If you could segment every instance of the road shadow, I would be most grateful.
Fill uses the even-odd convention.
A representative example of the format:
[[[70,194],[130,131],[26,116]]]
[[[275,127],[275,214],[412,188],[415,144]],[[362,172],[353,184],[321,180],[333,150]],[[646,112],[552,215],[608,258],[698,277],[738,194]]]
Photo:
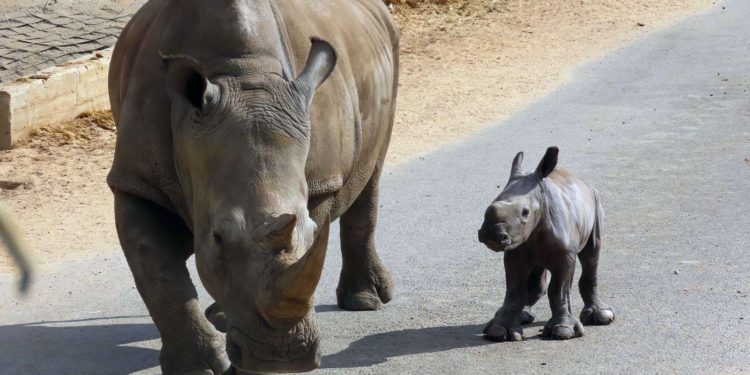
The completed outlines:
[[[381,333],[367,336],[352,343],[344,351],[324,356],[322,362],[322,368],[347,368],[366,367],[386,362],[391,358],[407,355],[438,352],[462,348],[472,347],[492,344],[492,342],[483,339],[481,335],[484,325],[445,326],[410,329]]]
[[[338,305],[332,304],[328,304],[326,305],[319,305],[315,306],[315,312],[317,313],[321,313],[339,311],[347,311],[338,307]]]
[[[131,344],[159,338],[158,332],[153,324],[103,324],[87,320],[77,321],[33,323],[27,324],[0,326],[0,373],[5,374],[127,374],[158,366],[158,350],[129,346]],[[66,326],[49,326],[62,323]]]

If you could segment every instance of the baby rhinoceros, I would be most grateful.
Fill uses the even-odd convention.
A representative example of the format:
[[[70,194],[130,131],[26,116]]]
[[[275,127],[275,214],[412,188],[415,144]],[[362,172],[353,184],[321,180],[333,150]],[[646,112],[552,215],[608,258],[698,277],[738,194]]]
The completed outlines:
[[[503,305],[484,329],[485,338],[495,341],[521,341],[523,337],[522,325],[532,323],[535,318],[526,310],[547,292],[547,270],[552,274],[548,292],[553,317],[546,324],[541,335],[545,338],[566,339],[583,336],[582,324],[607,325],[615,319],[613,311],[602,303],[597,295],[597,268],[601,243],[601,232],[603,213],[597,192],[583,181],[563,169],[556,169],[558,148],[550,147],[533,173],[525,174],[520,170],[524,154],[519,152],[514,159],[509,180],[502,192],[486,210],[484,222],[478,233],[479,240],[492,250],[504,253],[507,290]],[[582,264],[582,273],[579,282],[579,289],[585,305],[577,321],[570,308],[570,295],[577,256]]]

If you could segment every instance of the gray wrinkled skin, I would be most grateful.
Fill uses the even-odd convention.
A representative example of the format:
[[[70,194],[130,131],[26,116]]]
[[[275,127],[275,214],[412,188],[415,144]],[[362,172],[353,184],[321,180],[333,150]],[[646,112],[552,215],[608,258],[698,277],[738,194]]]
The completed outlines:
[[[615,318],[612,310],[601,302],[597,294],[597,267],[601,244],[601,234],[603,211],[596,191],[566,170],[556,169],[558,149],[550,146],[534,173],[524,174],[520,171],[524,153],[518,153],[513,162],[510,179],[501,193],[486,210],[483,224],[478,233],[479,240],[493,251],[504,252],[507,292],[502,306],[484,329],[485,338],[495,341],[523,341],[522,325],[532,323],[535,319],[524,307],[534,305],[547,291],[553,316],[545,325],[542,334],[544,338],[565,339],[582,336],[584,332],[582,324],[603,325],[610,324]],[[570,307],[570,295],[577,257],[582,263],[582,272],[578,286],[585,306],[580,315],[580,321],[574,317]],[[548,290],[547,271],[552,274]]]
[[[375,252],[374,235],[377,213],[378,182],[390,137],[395,107],[398,67],[398,34],[389,13],[380,0],[151,0],[133,17],[116,44],[110,68],[110,97],[118,134],[115,157],[108,179],[115,196],[116,221],[120,241],[139,291],[162,337],[160,360],[164,373],[221,373],[233,366],[245,371],[264,372],[308,371],[320,366],[319,333],[313,317],[312,298],[324,264],[330,221],[340,218],[343,264],[337,295],[341,308],[372,311],[391,299],[393,282]],[[203,315],[184,262],[194,252],[201,281],[216,302]]]
[[[8,213],[0,206],[0,242],[4,243],[8,251],[15,262],[20,272],[21,276],[19,283],[19,288],[20,292],[25,293],[28,289],[31,282],[31,278],[32,270],[29,262],[25,254],[25,249],[22,244],[19,232],[13,223]]]

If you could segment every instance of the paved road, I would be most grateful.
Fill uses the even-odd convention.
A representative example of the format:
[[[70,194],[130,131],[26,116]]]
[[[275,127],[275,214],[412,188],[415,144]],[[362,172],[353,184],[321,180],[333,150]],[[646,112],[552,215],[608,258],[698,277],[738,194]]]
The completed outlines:
[[[317,316],[324,334],[324,373],[750,373],[750,214],[750,124],[750,22],[750,1],[734,0],[649,37],[578,70],[571,83],[541,100],[517,116],[470,139],[389,171],[384,178],[379,244],[384,260],[398,280],[399,291],[394,301],[379,312],[344,312],[335,308],[334,290],[340,262],[337,237],[332,238],[329,261],[317,295]],[[586,337],[562,343],[539,340],[540,321],[526,328],[526,343],[489,343],[478,336],[483,323],[493,315],[504,294],[502,256],[483,249],[474,238],[484,209],[506,179],[511,158],[518,150],[526,150],[530,169],[550,143],[561,147],[561,163],[601,189],[608,217],[601,266],[602,295],[618,312],[613,326],[588,328]],[[60,264],[41,275],[30,300],[13,303],[10,276],[0,277],[0,372],[5,374],[38,373],[115,374],[134,372],[156,373],[158,336],[137,295],[122,257],[110,249],[98,257]],[[534,308],[541,320],[550,317],[546,302]],[[573,309],[583,306],[576,294]]]
[[[22,76],[32,74],[49,67],[64,63],[87,54],[113,46],[120,32],[132,15],[145,0],[4,0],[0,6],[0,83],[9,82]]]

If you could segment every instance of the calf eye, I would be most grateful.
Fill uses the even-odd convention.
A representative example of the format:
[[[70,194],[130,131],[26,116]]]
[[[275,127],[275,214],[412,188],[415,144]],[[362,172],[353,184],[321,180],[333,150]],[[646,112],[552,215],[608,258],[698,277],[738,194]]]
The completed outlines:
[[[529,210],[530,209],[524,208],[521,213],[523,218],[527,218],[529,214]]]

